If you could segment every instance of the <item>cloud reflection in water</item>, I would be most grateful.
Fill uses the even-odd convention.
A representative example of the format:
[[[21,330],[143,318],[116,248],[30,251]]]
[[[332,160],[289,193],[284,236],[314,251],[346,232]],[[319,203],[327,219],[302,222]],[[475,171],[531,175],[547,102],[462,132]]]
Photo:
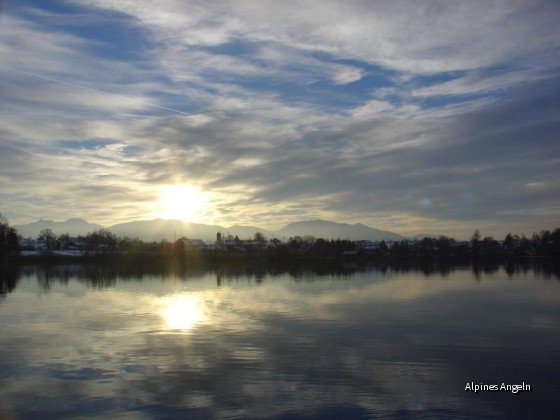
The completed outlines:
[[[0,385],[5,391],[0,397],[0,409],[23,418],[76,417],[86,414],[105,417],[162,418],[373,417],[495,417],[499,414],[541,415],[549,410],[557,392],[559,293],[557,278],[529,270],[509,273],[504,270],[474,272],[460,267],[448,273],[428,275],[418,271],[364,271],[348,276],[336,275],[318,276],[264,275],[257,280],[240,272],[218,281],[212,272],[180,278],[171,276],[103,277],[93,282],[91,274],[67,279],[57,273],[48,281],[33,271],[24,275],[0,304],[0,320],[5,332],[0,337]],[[476,395],[464,392],[465,382],[470,381],[527,381],[539,391],[522,395]]]

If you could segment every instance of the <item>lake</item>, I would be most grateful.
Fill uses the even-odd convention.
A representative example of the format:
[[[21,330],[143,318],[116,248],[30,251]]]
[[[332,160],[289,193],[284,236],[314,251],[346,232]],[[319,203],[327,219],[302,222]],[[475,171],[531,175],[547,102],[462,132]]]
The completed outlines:
[[[357,267],[347,263],[333,267],[194,267],[121,270],[117,267],[75,265],[3,267],[0,300],[0,419],[128,418],[137,419],[197,418],[557,418],[560,389],[560,279],[558,269],[531,264],[451,267]],[[516,393],[511,385],[522,385]]]

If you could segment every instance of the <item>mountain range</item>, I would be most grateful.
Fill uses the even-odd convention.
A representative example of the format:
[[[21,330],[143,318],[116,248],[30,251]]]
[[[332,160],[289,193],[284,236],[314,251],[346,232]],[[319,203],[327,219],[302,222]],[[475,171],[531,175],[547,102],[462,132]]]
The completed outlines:
[[[33,223],[18,225],[14,225],[20,235],[25,238],[31,237],[32,238],[36,238],[42,230],[51,229],[54,233],[58,235],[66,233],[70,234],[71,236],[84,235],[99,229],[103,228],[103,226],[97,224],[89,223],[82,219],[76,218],[72,218],[62,222],[57,222],[50,220],[41,219]]]
[[[147,241],[174,240],[180,237],[196,238],[208,241],[214,241],[218,232],[227,235],[237,236],[241,239],[252,238],[256,232],[260,232],[269,238],[275,237],[285,241],[291,237],[309,235],[317,238],[332,239],[367,240],[401,240],[406,238],[393,232],[376,229],[360,223],[354,224],[340,223],[322,220],[313,220],[290,223],[278,231],[271,231],[253,226],[236,226],[226,227],[215,225],[201,224],[176,220],[155,219],[117,224],[106,228],[120,237],[140,238]],[[55,222],[51,220],[41,220],[28,224],[16,225],[15,227],[21,236],[36,238],[43,229],[50,229],[57,235],[67,233],[72,236],[85,235],[95,230],[103,228],[103,226],[75,218],[62,222]]]

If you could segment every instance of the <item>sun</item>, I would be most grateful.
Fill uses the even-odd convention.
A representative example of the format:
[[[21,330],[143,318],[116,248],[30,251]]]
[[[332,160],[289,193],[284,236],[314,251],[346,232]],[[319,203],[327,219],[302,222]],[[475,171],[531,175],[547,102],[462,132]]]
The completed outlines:
[[[174,219],[190,221],[199,221],[207,209],[207,194],[192,186],[186,185],[169,185],[162,187],[158,204],[157,217],[168,219]]]

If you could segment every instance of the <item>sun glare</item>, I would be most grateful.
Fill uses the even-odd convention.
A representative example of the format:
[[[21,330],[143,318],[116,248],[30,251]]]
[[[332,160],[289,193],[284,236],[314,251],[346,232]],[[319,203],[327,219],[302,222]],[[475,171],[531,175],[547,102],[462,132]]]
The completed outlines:
[[[176,296],[169,297],[164,304],[163,315],[168,328],[176,330],[189,330],[195,326],[195,324],[202,320],[202,311],[197,300],[193,296],[179,295],[174,295]]]
[[[157,216],[166,219],[174,219],[192,221],[197,221],[202,217],[206,207],[206,203],[207,199],[206,194],[194,187],[185,185],[173,185],[162,188],[159,203]]]

